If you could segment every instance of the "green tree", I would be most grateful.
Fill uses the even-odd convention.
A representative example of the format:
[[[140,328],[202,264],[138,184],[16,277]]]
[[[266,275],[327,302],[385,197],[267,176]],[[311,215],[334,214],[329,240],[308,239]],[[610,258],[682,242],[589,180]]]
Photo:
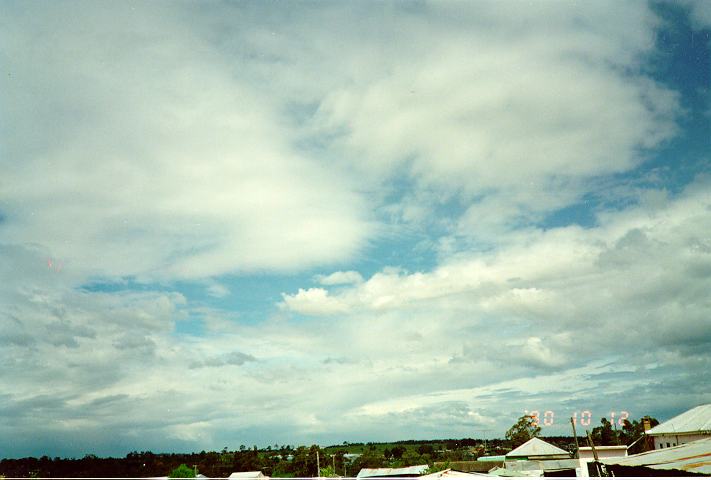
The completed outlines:
[[[417,448],[417,452],[421,455],[427,455],[425,454],[432,456],[434,455],[434,448],[432,445],[428,444],[422,444]]]
[[[629,420],[624,420],[620,436],[622,443],[628,446],[633,445],[628,451],[631,454],[641,453],[646,450],[648,446],[644,441],[639,439],[644,435],[644,417],[638,421],[634,419],[631,423]],[[659,424],[658,420],[651,417],[647,417],[651,428]]]
[[[195,473],[193,469],[184,464],[182,464],[176,468],[169,474],[169,478],[195,478]]]
[[[406,449],[400,446],[396,446],[392,448],[391,452],[392,456],[396,459],[401,459]]]
[[[534,418],[528,415],[525,415],[520,417],[516,423],[507,431],[505,435],[507,439],[511,441],[513,449],[517,447],[534,437],[538,436],[541,431],[541,427],[536,424]]]
[[[591,435],[595,444],[600,446],[617,445],[619,444],[618,433],[613,428],[612,424],[604,417],[601,420],[601,426],[593,428]]]
[[[450,463],[451,462],[446,461],[444,462],[432,463],[424,473],[423,471],[423,475],[426,475],[436,473],[451,468]]]
[[[338,477],[338,476],[333,467],[334,466],[327,466],[320,469],[320,471],[321,477]]]

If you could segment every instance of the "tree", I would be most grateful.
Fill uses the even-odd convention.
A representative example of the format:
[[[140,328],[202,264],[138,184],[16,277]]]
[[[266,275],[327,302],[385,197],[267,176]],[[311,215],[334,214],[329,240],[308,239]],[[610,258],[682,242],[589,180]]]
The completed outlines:
[[[630,454],[640,453],[646,450],[647,446],[644,441],[637,441],[644,435],[644,421],[645,417],[642,417],[639,421],[635,420],[631,422],[628,420],[624,420],[620,436],[623,443],[628,446],[634,444],[633,447],[628,450]],[[658,420],[651,417],[647,417],[651,428],[659,424]]]
[[[613,428],[612,424],[604,417],[601,420],[601,426],[593,428],[591,435],[595,444],[600,446],[611,445],[615,445],[619,444],[618,433]]]
[[[393,457],[397,459],[401,459],[406,449],[400,446],[396,446],[392,448],[391,453]]]
[[[425,455],[426,454],[432,456],[434,453],[434,448],[432,445],[428,444],[422,444],[417,448],[417,452],[421,455]]]
[[[320,469],[321,478],[322,477],[339,477],[332,466],[327,466]]]
[[[516,423],[506,432],[506,438],[511,441],[513,448],[517,447],[534,437],[538,436],[541,431],[541,427],[537,425],[533,417],[528,415],[525,415],[520,417]]]
[[[195,473],[193,469],[184,464],[182,464],[176,468],[169,474],[169,478],[195,478]]]
[[[424,473],[423,471],[423,475],[427,475],[439,472],[451,468],[450,466],[450,462],[446,461],[447,462],[439,462],[438,464],[432,463]]]

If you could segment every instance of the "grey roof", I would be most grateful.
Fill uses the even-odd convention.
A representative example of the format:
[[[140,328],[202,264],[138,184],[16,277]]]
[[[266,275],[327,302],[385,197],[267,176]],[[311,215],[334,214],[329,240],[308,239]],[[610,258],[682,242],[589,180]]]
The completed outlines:
[[[657,470],[675,470],[700,474],[711,475],[711,437],[673,447],[658,450],[654,450],[626,457],[601,459],[602,463],[609,465],[617,465],[631,467],[644,467]]]
[[[426,475],[418,477],[421,480],[437,480],[441,479],[445,480],[456,479],[471,479],[472,477],[489,476],[489,475],[481,473],[470,473],[458,471],[450,469],[445,470]]]
[[[551,455],[568,455],[570,453],[557,447],[538,438],[534,437],[515,449],[506,454],[506,458],[513,457],[546,456]]]
[[[655,435],[702,432],[711,432],[711,404],[706,404],[695,407],[669,420],[658,425],[647,431],[647,435]]]
[[[564,459],[562,460],[523,460],[509,461],[505,462],[505,468],[511,471],[554,471],[571,469],[575,469],[579,467],[579,459]]]
[[[537,477],[542,476],[542,472],[512,470],[505,468],[500,467],[496,467],[489,471],[489,476],[512,477],[522,477],[533,476]]]
[[[421,465],[399,468],[364,468],[359,471],[357,478],[382,477],[405,476],[418,476],[424,473],[430,467],[426,465]]]

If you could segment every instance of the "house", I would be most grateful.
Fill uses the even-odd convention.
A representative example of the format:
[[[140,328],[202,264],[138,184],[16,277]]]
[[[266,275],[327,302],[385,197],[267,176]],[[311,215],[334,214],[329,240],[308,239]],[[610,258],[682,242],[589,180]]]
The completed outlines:
[[[553,445],[538,438],[534,437],[505,455],[505,461],[520,460],[544,460],[567,459],[571,458],[570,453]]]
[[[577,459],[572,459],[570,453],[538,438],[534,437],[505,455],[505,468],[498,468],[489,472],[498,476],[548,476],[552,475],[569,476],[576,476],[576,469],[580,467]]]
[[[244,472],[234,472],[227,478],[235,480],[266,480],[270,479],[260,471],[248,471]]]
[[[654,450],[619,458],[601,459],[601,463],[605,464],[607,470],[615,476],[637,477],[644,476],[666,476],[711,475],[711,436],[673,447]]]
[[[430,468],[427,464],[421,465],[399,468],[362,468],[357,475],[357,478],[394,477],[416,477],[420,476]]]
[[[646,431],[646,435],[653,438],[654,449],[668,448],[705,438],[711,438],[711,404],[704,404],[696,407],[672,418]]]

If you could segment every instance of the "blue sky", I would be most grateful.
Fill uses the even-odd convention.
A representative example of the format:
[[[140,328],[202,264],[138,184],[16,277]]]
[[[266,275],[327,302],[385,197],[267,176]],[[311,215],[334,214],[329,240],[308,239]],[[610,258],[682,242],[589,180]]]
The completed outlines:
[[[710,402],[711,286],[711,12],[705,2],[521,2],[235,3],[100,2],[7,3],[0,16],[0,167],[0,341],[4,354],[0,371],[0,448],[4,455],[123,455],[132,450],[184,451],[258,445],[460,437],[501,436],[525,410],[552,411],[557,419],[544,433],[567,434],[566,416],[590,410],[595,422],[612,411],[666,418],[698,404]]]

